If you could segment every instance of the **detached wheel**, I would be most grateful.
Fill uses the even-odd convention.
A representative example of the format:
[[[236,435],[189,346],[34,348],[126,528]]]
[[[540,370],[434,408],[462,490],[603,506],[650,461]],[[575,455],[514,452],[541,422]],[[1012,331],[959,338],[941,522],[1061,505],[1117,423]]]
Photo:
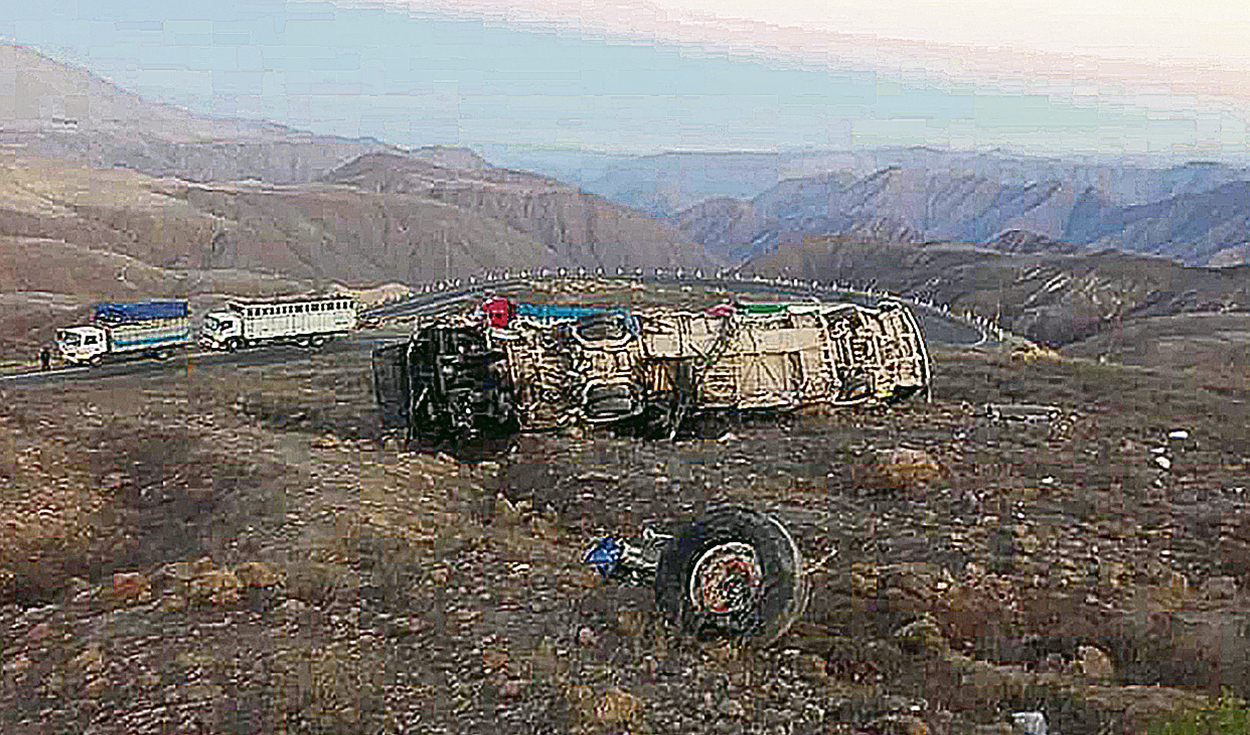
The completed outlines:
[[[806,604],[801,554],[791,535],[775,518],[750,509],[731,507],[713,511],[701,519],[682,527],[663,549],[656,574],[655,589],[658,608],[685,634],[701,638],[734,638],[753,646],[766,647],[782,636],[802,613]]]

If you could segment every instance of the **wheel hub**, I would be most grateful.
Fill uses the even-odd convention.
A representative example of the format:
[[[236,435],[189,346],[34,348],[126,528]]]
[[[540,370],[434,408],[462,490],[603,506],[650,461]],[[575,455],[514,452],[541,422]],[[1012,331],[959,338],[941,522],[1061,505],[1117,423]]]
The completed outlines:
[[[695,610],[708,614],[725,615],[746,612],[752,608],[761,586],[762,574],[754,549],[748,544],[740,542],[728,542],[711,547],[703,553],[695,563],[690,579],[690,599]]]

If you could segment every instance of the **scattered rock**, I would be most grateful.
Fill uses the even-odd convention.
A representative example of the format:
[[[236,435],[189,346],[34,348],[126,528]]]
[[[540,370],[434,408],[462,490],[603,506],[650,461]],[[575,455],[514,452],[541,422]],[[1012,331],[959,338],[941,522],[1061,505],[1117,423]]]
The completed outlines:
[[[173,562],[164,565],[159,571],[158,576],[164,580],[174,582],[181,582],[186,583],[191,581],[196,575],[192,568],[192,564],[188,562]]]
[[[736,700],[732,699],[724,699],[717,708],[718,713],[727,717],[743,719],[746,715],[746,711],[742,704]]]
[[[929,728],[925,721],[913,715],[897,714],[890,714],[873,721],[870,725],[871,730],[882,735],[929,735]]]
[[[926,613],[916,620],[903,626],[895,632],[894,637],[905,652],[913,656],[922,655],[933,657],[939,657],[949,652],[949,644],[936,620],[931,615]]]
[[[505,496],[501,493],[496,497],[495,512],[495,521],[502,526],[513,526],[518,525],[521,521],[521,513],[517,507]]]
[[[1013,733],[1016,735],[1048,735],[1047,722],[1044,713],[1034,711],[1032,712],[1017,712],[1012,714],[1013,726]]]
[[[580,684],[569,686],[565,693],[566,698],[572,710],[584,721],[591,721],[595,716],[595,699],[593,689],[587,685]]]
[[[87,596],[92,592],[93,588],[89,582],[79,577],[71,577],[66,584],[64,592],[65,599],[71,601],[78,600],[80,596]]]
[[[148,578],[142,573],[119,573],[113,574],[112,600],[117,604],[126,605],[142,604],[152,600],[152,586]]]
[[[184,595],[176,593],[171,593],[164,596],[161,601],[159,608],[160,612],[165,613],[171,613],[180,612],[186,609],[188,605],[187,599]]]
[[[228,605],[237,602],[239,598],[240,582],[233,572],[225,569],[218,569],[205,572],[197,577],[191,582],[190,591],[191,598],[199,602],[207,602],[218,605]]]
[[[506,668],[510,659],[508,652],[497,647],[493,647],[483,651],[482,655],[483,669],[488,673],[492,673],[500,671]]]
[[[925,488],[937,482],[944,475],[942,465],[927,452],[919,449],[896,448],[878,451],[875,456],[875,466],[885,489],[904,490]]]
[[[521,679],[512,679],[505,682],[500,688],[499,693],[500,697],[507,699],[513,699],[521,697],[525,692],[529,685],[530,681]]]
[[[1215,576],[1207,579],[1202,586],[1202,592],[1206,599],[1211,600],[1219,600],[1232,599],[1237,595],[1238,589],[1237,579],[1230,576]]]
[[[1095,646],[1083,645],[1078,648],[1076,665],[1079,674],[1087,678],[1102,681],[1114,679],[1114,668],[1107,654]]]
[[[643,610],[635,609],[622,609],[617,611],[614,620],[615,631],[620,635],[626,637],[636,637],[642,634],[646,624],[647,616]]]
[[[242,588],[262,588],[275,586],[279,584],[281,580],[279,572],[274,566],[263,562],[254,561],[242,563],[235,567],[234,574]]]
[[[289,619],[296,619],[308,611],[308,605],[296,598],[290,598],[278,608],[278,612],[283,616]]]
[[[817,684],[827,684],[831,679],[828,660],[824,656],[808,653],[804,653],[799,656],[795,663],[796,669],[800,676],[807,680]]]
[[[642,702],[637,697],[622,689],[614,686],[608,689],[598,701],[594,709],[596,719],[604,725],[610,726],[626,724],[632,722],[642,709]]]
[[[91,643],[80,653],[68,662],[67,669],[73,675],[84,676],[89,678],[102,673],[105,667],[104,653],[99,644]]]

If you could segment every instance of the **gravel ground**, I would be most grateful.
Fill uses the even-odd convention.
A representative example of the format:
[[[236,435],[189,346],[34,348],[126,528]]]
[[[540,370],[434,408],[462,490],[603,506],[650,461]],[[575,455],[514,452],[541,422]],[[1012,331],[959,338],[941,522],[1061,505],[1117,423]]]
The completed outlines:
[[[164,376],[6,391],[0,396],[0,730],[9,733],[566,733],[1010,733],[1013,711],[1042,711],[1054,733],[1140,732],[1157,713],[1196,704],[1225,686],[1250,696],[1250,515],[1247,511],[1246,389],[1200,385],[1182,376],[1070,361],[1017,361],[989,352],[938,352],[933,398],[882,411],[723,420],[703,427],[702,438],[647,442],[600,433],[530,436],[459,459],[437,448],[401,449],[378,440],[365,354],[312,355],[285,366],[175,370]],[[579,560],[595,537],[665,527],[725,502],[771,510],[792,529],[809,564],[812,599],[792,633],[763,652],[682,640],[654,613],[650,590],[604,585]],[[981,407],[989,401],[1057,404],[1062,417],[1038,426],[991,421]],[[901,448],[919,467],[900,475],[885,460]]]

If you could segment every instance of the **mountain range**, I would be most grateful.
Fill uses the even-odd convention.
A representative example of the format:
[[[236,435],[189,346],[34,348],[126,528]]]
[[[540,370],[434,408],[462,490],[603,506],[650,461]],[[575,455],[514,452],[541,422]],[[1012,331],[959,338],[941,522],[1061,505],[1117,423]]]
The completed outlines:
[[[1239,178],[1247,172],[1224,167],[1200,165],[1124,174],[1138,177],[1131,185],[1113,178],[1104,189],[1086,182],[1090,172],[1080,169],[1021,182],[975,174],[890,167],[859,178],[840,171],[786,181],[749,200],[713,200],[688,209],[673,217],[683,231],[718,257],[745,261],[808,235],[848,235],[885,241],[989,243],[1010,232],[1026,232],[1045,239],[1079,245],[1093,251],[1111,248],[1166,257],[1188,265],[1231,265],[1246,262],[1246,246],[1250,239],[1250,182]],[[725,214],[735,222],[726,228]]]
[[[688,152],[626,158],[579,153],[507,151],[512,163],[571,178],[588,191],[673,223],[714,257],[739,264],[809,235],[843,235],[883,241],[989,243],[1012,231],[1096,251],[1111,248],[1166,257],[1191,265],[1231,265],[1246,262],[1250,237],[1250,169],[1199,160],[1176,165],[1143,158],[1068,160],[1015,155],[1004,151],[962,152],[910,147],[849,151],[730,152],[720,153]]]

